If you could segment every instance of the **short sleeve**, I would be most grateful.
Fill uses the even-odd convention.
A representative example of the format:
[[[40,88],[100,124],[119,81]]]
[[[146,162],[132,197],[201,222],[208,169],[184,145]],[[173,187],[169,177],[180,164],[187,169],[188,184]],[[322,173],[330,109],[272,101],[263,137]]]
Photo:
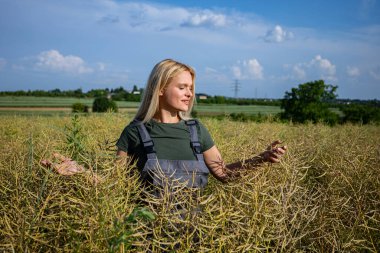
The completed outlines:
[[[199,132],[199,140],[201,144],[202,152],[204,152],[208,150],[215,145],[213,140],[209,132],[205,126],[200,122],[198,120]]]
[[[128,153],[129,154],[134,154],[135,147],[138,145],[139,140],[138,136],[138,132],[137,128],[133,126],[131,124],[127,126],[126,126],[122,132],[117,142],[116,143],[116,147],[117,145],[118,149]]]

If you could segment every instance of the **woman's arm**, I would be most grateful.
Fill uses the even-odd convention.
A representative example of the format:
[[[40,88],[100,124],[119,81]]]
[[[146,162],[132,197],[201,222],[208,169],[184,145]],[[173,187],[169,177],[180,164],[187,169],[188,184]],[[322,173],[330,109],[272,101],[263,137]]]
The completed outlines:
[[[282,143],[279,141],[275,141],[263,152],[257,156],[246,160],[242,162],[237,162],[229,164],[225,164],[219,151],[216,146],[214,146],[208,150],[203,153],[205,162],[210,171],[214,177],[220,181],[225,182],[229,181],[239,176],[238,170],[248,167],[252,168],[257,166],[265,162],[270,162],[275,163],[279,162],[281,158],[286,152],[287,146],[278,147],[276,146]]]
[[[128,156],[127,152],[124,151],[120,149],[118,149],[116,155],[118,158],[124,158]]]

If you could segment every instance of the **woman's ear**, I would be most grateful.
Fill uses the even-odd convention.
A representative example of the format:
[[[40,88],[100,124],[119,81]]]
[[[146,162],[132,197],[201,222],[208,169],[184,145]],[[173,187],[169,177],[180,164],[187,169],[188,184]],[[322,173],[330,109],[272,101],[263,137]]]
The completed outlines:
[[[159,93],[159,96],[163,96],[164,94],[165,89],[161,89]]]

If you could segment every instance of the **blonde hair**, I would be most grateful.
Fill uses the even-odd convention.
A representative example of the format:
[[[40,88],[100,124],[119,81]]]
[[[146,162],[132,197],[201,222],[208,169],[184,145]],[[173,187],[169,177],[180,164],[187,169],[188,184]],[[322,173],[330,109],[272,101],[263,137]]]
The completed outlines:
[[[165,59],[155,65],[151,72],[147,82],[142,101],[138,110],[135,117],[138,121],[146,122],[153,118],[154,115],[158,112],[159,108],[159,95],[162,90],[166,88],[173,78],[184,71],[189,71],[192,77],[193,95],[189,103],[189,107],[187,111],[183,112],[179,112],[179,117],[182,119],[187,119],[191,118],[191,111],[194,103],[195,97],[195,72],[193,68],[185,64],[175,61],[171,59]]]

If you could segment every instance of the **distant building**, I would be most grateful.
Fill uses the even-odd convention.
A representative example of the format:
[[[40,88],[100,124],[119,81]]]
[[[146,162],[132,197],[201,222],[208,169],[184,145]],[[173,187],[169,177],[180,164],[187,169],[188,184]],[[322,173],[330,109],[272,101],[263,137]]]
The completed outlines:
[[[202,93],[198,93],[197,95],[196,93],[196,99],[200,100],[204,100],[208,98],[209,96],[206,94]]]

